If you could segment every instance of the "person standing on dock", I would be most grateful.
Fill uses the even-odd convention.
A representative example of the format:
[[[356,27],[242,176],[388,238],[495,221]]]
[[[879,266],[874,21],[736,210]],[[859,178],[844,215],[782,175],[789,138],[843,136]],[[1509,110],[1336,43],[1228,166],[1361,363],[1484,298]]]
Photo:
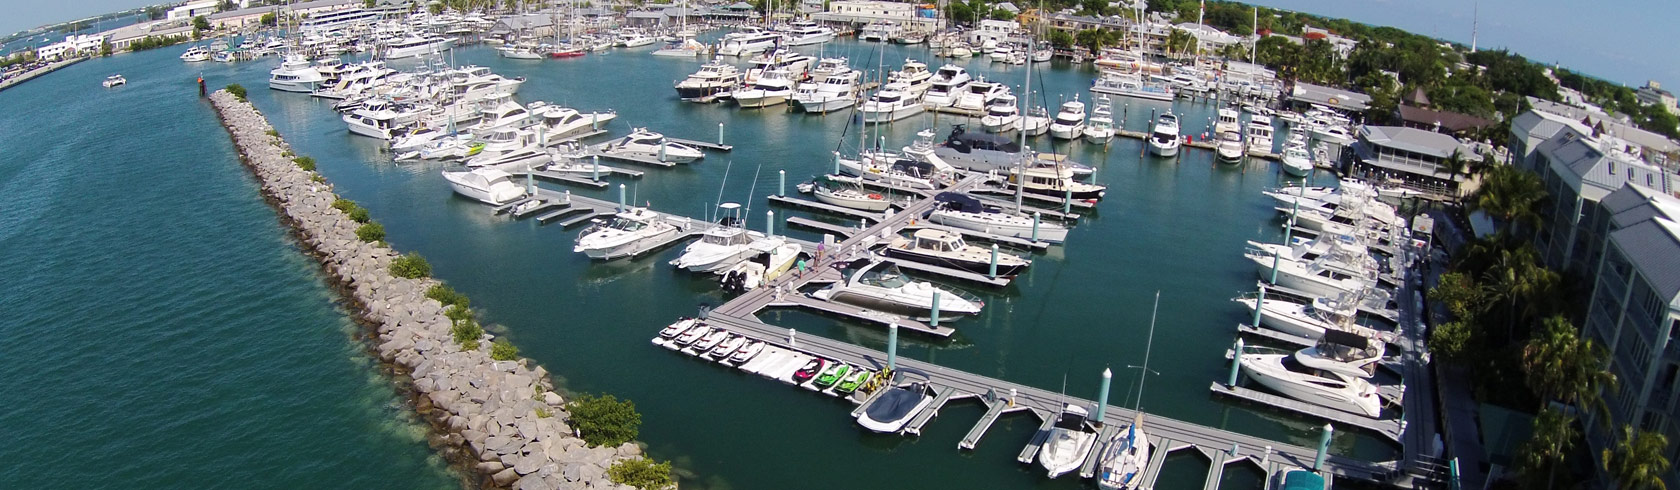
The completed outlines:
[[[825,252],[823,243],[819,242],[816,248],[816,255],[812,264],[813,268],[821,265]]]
[[[798,277],[802,278],[807,266],[806,261],[802,258],[796,261],[796,265],[798,269]]]

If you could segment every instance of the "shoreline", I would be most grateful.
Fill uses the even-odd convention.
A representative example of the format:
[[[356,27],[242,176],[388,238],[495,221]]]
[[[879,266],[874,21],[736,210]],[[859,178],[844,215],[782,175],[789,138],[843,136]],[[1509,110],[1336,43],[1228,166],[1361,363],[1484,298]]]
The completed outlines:
[[[21,84],[51,73],[63,68],[91,59],[93,57],[78,57],[70,60],[51,63],[44,67],[25,72],[17,77],[8,79],[0,82],[0,91],[6,90]]]
[[[354,311],[353,318],[368,329],[363,338],[392,375],[393,381],[408,394],[414,411],[431,426],[431,445],[475,487],[537,489],[576,488],[632,488],[612,483],[605,470],[617,461],[641,457],[642,451],[635,441],[614,447],[589,448],[566,422],[565,400],[556,392],[546,370],[527,359],[493,361],[489,339],[482,339],[478,350],[462,351],[453,341],[443,304],[424,296],[426,289],[441,282],[433,278],[407,279],[392,275],[388,264],[400,254],[384,245],[360,241],[354,232],[358,224],[331,204],[338,198],[327,182],[314,180],[316,172],[302,170],[282,153],[291,149],[281,138],[269,134],[273,127],[252,104],[238,100],[222,89],[207,97],[239,153],[241,163],[259,180],[261,194],[307,255],[317,260],[333,288]]]

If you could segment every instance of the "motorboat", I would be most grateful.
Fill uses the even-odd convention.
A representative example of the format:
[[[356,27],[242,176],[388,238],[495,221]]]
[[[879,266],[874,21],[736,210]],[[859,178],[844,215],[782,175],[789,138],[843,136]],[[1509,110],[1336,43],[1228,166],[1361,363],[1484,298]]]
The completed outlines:
[[[858,79],[861,73],[855,70],[846,69],[845,71],[830,74],[822,78],[820,82],[802,84],[791,99],[798,108],[808,113],[825,113],[850,107],[857,103]]]
[[[699,320],[692,318],[682,318],[661,330],[658,335],[662,339],[672,339],[692,328],[699,324]]]
[[[465,128],[466,131],[478,134],[490,133],[498,130],[523,127],[530,119],[531,115],[529,110],[522,105],[511,100],[506,100],[488,110],[484,111],[481,119],[478,123]]]
[[[764,342],[755,340],[745,342],[735,351],[729,356],[728,361],[732,363],[739,364],[749,361],[761,352],[765,345]]]
[[[958,110],[976,113],[984,111],[999,98],[1009,94],[1009,88],[1002,83],[986,81],[983,77],[968,84],[966,88],[957,97],[952,107]]]
[[[953,181],[955,169],[932,154],[931,147],[923,148],[914,146],[910,148],[921,150],[912,155],[900,155],[888,152],[865,152],[856,160],[841,158],[837,159],[838,166],[843,172],[863,178],[900,186],[928,190],[938,189]]]
[[[998,276],[1012,277],[1024,271],[1032,262],[1011,253],[997,253],[995,266],[991,249],[967,244],[959,233],[938,229],[925,228],[916,230],[910,238],[896,234],[883,251],[886,257],[940,266],[984,274],[995,272]]]
[[[1244,253],[1257,265],[1257,271],[1262,278],[1269,277],[1275,269],[1276,285],[1314,295],[1325,296],[1335,296],[1345,293],[1362,294],[1377,286],[1376,271],[1369,268],[1368,264],[1341,253],[1328,254],[1309,260],[1297,260],[1251,251]]]
[[[511,128],[503,128],[477,134],[469,145],[470,149],[466,156],[489,156],[507,153],[537,145],[535,134],[528,131]]]
[[[821,389],[826,389],[835,385],[847,377],[855,368],[849,365],[838,362],[832,362],[813,380],[813,385]]]
[[[1377,388],[1363,378],[1306,366],[1297,360],[1293,353],[1269,353],[1239,352],[1241,370],[1261,385],[1280,394],[1302,401],[1373,418],[1381,415],[1381,401]]]
[[[285,57],[279,67],[270,71],[269,88],[289,92],[308,93],[313,91],[326,79],[306,57],[300,54],[290,54]]]
[[[1178,117],[1169,111],[1158,116],[1149,138],[1150,152],[1162,157],[1171,157],[1176,156],[1182,144]]]
[[[1083,136],[1083,131],[1085,124],[1086,115],[1084,103],[1076,99],[1062,103],[1059,111],[1049,126],[1049,132],[1053,138],[1067,140],[1078,139]]]
[[[1009,170],[1010,186],[1019,186],[1026,192],[1059,198],[1064,198],[1092,202],[1100,200],[1106,194],[1106,186],[1075,181],[1073,170],[1064,165],[1038,165]]]
[[[543,146],[533,144],[512,150],[495,152],[482,152],[466,160],[465,165],[471,168],[519,169],[543,167],[553,162],[553,155]]]
[[[936,294],[938,299],[940,313],[954,315],[978,314],[984,306],[983,302],[952,290],[941,288],[928,282],[914,280],[890,263],[866,258],[856,260],[846,265],[843,271],[847,279],[810,294],[814,298],[850,304],[892,313],[928,316],[932,311]]]
[[[1103,444],[1098,455],[1096,479],[1100,490],[1137,490],[1141,488],[1142,476],[1150,462],[1150,449],[1149,440],[1143,428],[1143,413],[1138,413],[1133,422]]]
[[[387,46],[382,57],[387,60],[401,59],[446,51],[451,49],[452,39],[439,36],[410,36],[397,41]]]
[[[632,48],[645,46],[653,44],[658,41],[657,37],[648,35],[640,30],[631,29],[622,32],[615,38],[615,45],[621,47]]]
[[[859,30],[858,38],[861,41],[888,42],[899,35],[901,28],[895,22],[883,20],[869,23]]]
[[[1071,404],[1065,404],[1050,430],[1037,455],[1040,465],[1047,471],[1050,478],[1055,478],[1067,473],[1077,471],[1092,449],[1098,436],[1086,423],[1089,415],[1085,408]]]
[[[499,56],[509,59],[522,60],[542,60],[546,55],[544,49],[540,45],[525,43],[520,44],[504,45],[496,48]]]
[[[527,195],[524,187],[513,182],[510,174],[502,170],[485,168],[466,171],[443,171],[442,176],[456,193],[492,205],[502,205]]]
[[[1040,136],[1047,133],[1052,122],[1052,118],[1048,113],[1043,106],[1036,105],[1029,108],[1019,124],[1020,130],[1029,136]]]
[[[927,385],[920,383],[913,383],[903,386],[895,386],[876,396],[875,400],[863,413],[858,415],[857,420],[862,427],[877,433],[896,433],[902,430],[909,421],[932,403],[934,397],[930,394]]]
[[[831,361],[818,357],[814,357],[803,366],[795,371],[791,376],[791,380],[796,384],[806,383],[814,379]]]
[[[738,293],[755,289],[761,285],[780,276],[795,266],[796,262],[803,253],[803,249],[797,244],[777,239],[778,244],[766,253],[762,253],[745,260],[740,261],[721,273],[720,284],[726,292]]]
[[[786,46],[801,46],[825,43],[832,40],[835,36],[835,32],[832,28],[823,27],[814,22],[801,21],[791,23],[783,34]]]
[[[1240,133],[1234,131],[1218,133],[1218,140],[1215,149],[1217,159],[1222,162],[1231,163],[1239,162],[1245,155],[1245,150],[1244,143],[1241,139]]]
[[[853,209],[878,212],[887,210],[892,204],[884,195],[866,189],[856,183],[843,181],[840,176],[825,176],[813,184],[811,192],[818,201],[828,204]]]
[[[842,395],[848,395],[852,393],[869,379],[872,374],[868,371],[860,368],[854,368],[851,374],[845,377],[834,386],[833,391]]]
[[[989,133],[1004,133],[1014,131],[1020,128],[1022,117],[1016,105],[1017,101],[1016,96],[1005,94],[997,99],[986,109],[986,115],[981,118],[981,124],[984,130]]]
[[[708,352],[722,343],[731,335],[728,331],[719,328],[713,330],[702,338],[691,345],[691,350],[697,354],[702,354]]]
[[[1282,168],[1286,174],[1296,177],[1305,177],[1313,170],[1314,166],[1312,160],[1305,147],[1290,146],[1285,148],[1282,157]]]
[[[116,74],[108,77],[102,81],[102,86],[106,88],[110,88],[127,84],[126,83],[126,79],[120,74]]]
[[[977,199],[957,193],[941,193],[935,196],[938,204],[927,218],[930,222],[952,227],[1004,236],[1054,243],[1063,243],[1069,230],[1065,226],[1054,222],[1041,222],[1031,217],[1005,213],[983,205]]]
[[[728,357],[733,354],[743,346],[747,341],[746,337],[733,334],[729,334],[725,340],[706,352],[706,356],[718,361]]]
[[[742,75],[736,67],[718,60],[703,64],[698,71],[676,84],[675,88],[680,98],[685,101],[709,103],[729,94],[736,90],[742,84]]]
[[[209,61],[212,55],[211,51],[203,45],[193,46],[188,49],[179,56],[182,61],[189,62],[200,62]]]
[[[965,69],[955,65],[948,64],[943,66],[934,74],[929,88],[922,98],[923,103],[933,108],[950,107],[954,105],[959,97],[965,92],[972,81],[971,77]]]
[[[645,208],[636,207],[620,212],[607,221],[596,220],[592,225],[581,232],[574,246],[574,252],[584,253],[591,258],[607,260],[638,255],[665,243],[669,239],[683,232],[687,223],[680,224],[669,222],[658,214]]]
[[[784,242],[779,239],[767,239],[763,234],[749,231],[741,227],[743,223],[739,216],[741,208],[740,204],[727,202],[719,205],[721,218],[717,225],[702,232],[701,239],[686,246],[678,258],[671,261],[671,265],[694,272],[722,272],[749,257],[764,253]]]
[[[1274,129],[1271,124],[1271,117],[1259,114],[1253,114],[1245,127],[1245,136],[1248,142],[1247,146],[1265,153],[1270,153],[1273,148],[1273,141]]]
[[[732,96],[738,105],[743,108],[759,108],[783,104],[793,95],[795,83],[790,72],[782,69],[773,69],[765,72],[756,78],[748,87],[735,91]]]
[[[709,335],[717,329],[704,324],[699,324],[682,333],[673,339],[667,347],[673,349],[685,347],[692,345]]]
[[[1239,117],[1239,110],[1229,107],[1221,107],[1217,109],[1216,121],[1213,130],[1215,134],[1225,133],[1229,132],[1236,133],[1242,131],[1242,126]]]
[[[1294,355],[1295,360],[1306,367],[1358,378],[1370,378],[1375,375],[1377,364],[1383,359],[1386,343],[1354,332],[1339,330],[1327,330],[1313,347],[1297,351]]]
[[[753,66],[746,70],[743,80],[744,85],[751,85],[761,76],[768,72],[779,70],[785,71],[788,79],[798,82],[806,80],[810,75],[814,64],[821,65],[817,58],[783,48],[771,50],[752,57],[749,61]],[[828,59],[830,65],[824,69],[832,71],[844,66],[844,58]],[[832,66],[837,62],[840,66]]]
[[[901,120],[921,113],[926,109],[913,93],[905,82],[891,82],[878,91],[860,106],[859,110],[862,114],[863,123],[886,123]]]
[[[341,116],[352,134],[376,138],[383,140],[389,140],[402,129],[400,124],[395,121],[398,116],[397,112],[386,110],[374,111],[362,109]]]
[[[651,53],[653,56],[670,57],[680,57],[693,58],[706,55],[711,49],[707,46],[691,38],[686,37],[679,40],[675,40],[667,43],[664,47]]]
[[[668,141],[662,134],[650,131],[645,128],[635,128],[631,134],[608,143],[603,147],[603,151],[619,155],[647,158],[654,158],[664,162],[688,163],[703,158],[705,154],[700,150],[687,145]]]
[[[1083,134],[1088,141],[1106,144],[1115,134],[1112,116],[1112,104],[1106,96],[1099,96],[1096,100],[1089,117],[1088,122],[1083,129]]]
[[[1234,299],[1252,312],[1258,303],[1261,309],[1260,321],[1261,326],[1294,336],[1310,339],[1320,339],[1326,331],[1341,330],[1375,334],[1367,328],[1354,324],[1352,320],[1356,314],[1356,305],[1346,297],[1315,297],[1311,303],[1304,304],[1273,298],[1262,301],[1253,296]]]
[[[958,124],[953,126],[945,141],[941,145],[932,148],[932,153],[939,159],[953,167],[975,172],[1009,172],[1022,165],[1030,167],[1049,166],[1063,166],[1076,175],[1088,175],[1094,171],[1091,167],[1067,160],[1061,156],[1025,151],[1015,140],[997,135],[966,131],[966,126]],[[933,130],[919,131],[917,144],[905,150],[907,154],[919,153],[915,150],[926,141],[931,143]]]
[[[1138,74],[1132,73],[1106,72],[1093,81],[1091,92],[1109,94],[1151,100],[1171,102],[1176,97],[1176,93],[1172,85],[1151,80],[1146,80]]]
[[[926,64],[912,59],[907,59],[900,69],[892,72],[887,79],[886,84],[900,83],[904,84],[901,90],[918,98],[930,88],[933,78],[933,73],[929,71]]]
[[[720,42],[718,54],[726,56],[748,56],[769,50],[777,46],[782,40],[782,36],[776,33],[753,29],[748,31],[727,34]]]
[[[532,110],[531,118],[537,122],[529,128],[539,132],[539,142],[546,146],[553,146],[585,134],[594,132],[606,126],[618,116],[612,111],[584,113],[572,108],[546,104]]]

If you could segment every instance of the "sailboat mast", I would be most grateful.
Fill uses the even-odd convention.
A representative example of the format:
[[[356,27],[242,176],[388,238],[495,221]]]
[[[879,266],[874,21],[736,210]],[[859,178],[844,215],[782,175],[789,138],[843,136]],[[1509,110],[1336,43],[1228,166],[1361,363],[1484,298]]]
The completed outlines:
[[[1021,103],[1018,120],[1022,153],[1022,160],[1017,162],[1015,202],[1016,211],[1020,212],[1023,204],[1024,176],[1025,159],[1033,157],[1027,149],[1027,140],[1028,132],[1025,127],[1025,119],[1027,115],[1028,100],[1031,93],[1031,74],[1033,62],[1030,54],[1033,47],[1033,37],[1029,34],[1027,47],[1029,55],[1027,60],[1022,94],[1019,99]]]
[[[1145,382],[1149,373],[1149,360],[1152,347],[1152,343],[1158,309],[1160,294],[1158,290],[1156,293],[1154,306],[1152,310],[1151,321],[1148,339],[1146,343],[1146,351],[1138,386],[1138,397],[1133,411],[1141,412],[1141,403]]]

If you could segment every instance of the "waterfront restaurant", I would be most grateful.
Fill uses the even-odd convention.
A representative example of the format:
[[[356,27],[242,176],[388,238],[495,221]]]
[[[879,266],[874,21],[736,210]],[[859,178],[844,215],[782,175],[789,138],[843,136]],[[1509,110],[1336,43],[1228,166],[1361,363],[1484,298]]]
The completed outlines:
[[[1469,170],[1480,161],[1481,157],[1463,146],[1457,139],[1447,135],[1421,129],[1393,126],[1361,126],[1353,145],[1349,165],[1350,174],[1431,194],[1435,197],[1456,200],[1474,191],[1481,181]],[[1465,166],[1455,171],[1447,163],[1456,152]]]

